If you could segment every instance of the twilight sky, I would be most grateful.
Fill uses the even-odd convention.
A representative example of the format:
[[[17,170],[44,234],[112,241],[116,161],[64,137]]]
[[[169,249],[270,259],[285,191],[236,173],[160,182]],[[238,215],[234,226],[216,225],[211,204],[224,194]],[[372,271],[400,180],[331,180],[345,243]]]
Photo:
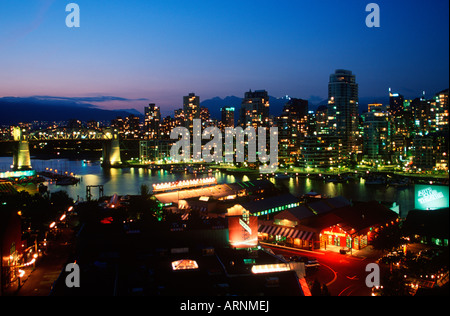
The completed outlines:
[[[105,108],[122,108],[133,107],[141,110],[149,102],[157,103],[167,113],[182,106],[182,96],[194,91],[203,100],[217,96],[222,97],[233,95],[241,97],[250,89],[266,89],[271,96],[280,97],[286,95],[308,99],[312,96],[326,98],[329,75],[339,68],[353,70],[360,88],[360,97],[386,96],[389,87],[413,99],[425,90],[429,96],[449,87],[449,0],[340,0],[318,1],[290,0],[201,0],[0,0],[0,96],[36,96],[83,97],[114,96],[133,100],[104,102],[98,103]],[[66,16],[65,7],[70,2],[78,3],[81,11],[81,28],[68,28],[65,23]],[[365,6],[375,1],[381,9],[381,28],[367,28]]]

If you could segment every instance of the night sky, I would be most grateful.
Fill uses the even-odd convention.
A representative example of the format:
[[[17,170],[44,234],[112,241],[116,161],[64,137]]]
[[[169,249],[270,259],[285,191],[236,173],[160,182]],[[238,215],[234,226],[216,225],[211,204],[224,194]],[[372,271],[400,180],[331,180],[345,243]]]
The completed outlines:
[[[222,97],[233,95],[241,97],[250,89],[266,89],[271,96],[280,97],[286,95],[308,99],[313,97],[326,98],[329,75],[339,68],[353,70],[360,88],[360,97],[386,96],[389,87],[411,98],[419,96],[424,89],[428,96],[449,87],[449,0],[417,1],[375,1],[381,8],[381,28],[368,28],[364,22],[368,13],[365,9],[370,0],[300,1],[259,1],[237,0],[218,1],[176,0],[129,0],[125,1],[99,0],[0,0],[0,97],[11,96],[25,97],[38,95],[74,97],[113,96],[132,99],[148,99],[148,101],[114,101],[101,103],[104,108],[142,108],[149,102],[158,103],[166,112],[182,106],[182,95],[194,92],[204,100],[217,96]],[[65,23],[66,16],[65,7],[70,2],[78,3],[81,11],[81,28],[68,28]]]

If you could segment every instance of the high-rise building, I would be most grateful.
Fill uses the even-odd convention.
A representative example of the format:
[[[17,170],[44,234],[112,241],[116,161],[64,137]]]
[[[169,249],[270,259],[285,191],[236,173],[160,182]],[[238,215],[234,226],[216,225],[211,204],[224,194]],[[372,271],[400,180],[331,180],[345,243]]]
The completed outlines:
[[[208,122],[211,118],[210,112],[208,108],[206,107],[200,107],[199,112],[199,117],[204,125],[205,127],[208,123]]]
[[[363,155],[365,159],[375,161],[377,160],[386,162],[390,160],[391,148],[391,137],[390,114],[384,107],[377,107],[369,112],[363,114]]]
[[[160,134],[161,113],[159,107],[152,103],[145,107],[144,111],[145,113],[144,122],[144,126],[145,138],[150,139],[155,139],[159,138]]]
[[[428,135],[426,136],[418,135],[414,137],[412,150],[413,154],[413,164],[415,168],[424,170],[428,170],[432,169],[435,165],[435,160],[433,154],[433,137]]]
[[[416,135],[426,135],[431,132],[432,122],[431,113],[432,115],[432,109],[430,100],[426,100],[424,97],[414,99],[411,103],[413,113],[414,125],[414,131]]]
[[[221,121],[224,127],[234,127],[235,123],[235,108],[233,107],[225,107],[221,108]]]
[[[124,129],[124,137],[128,139],[135,139],[140,137],[140,130],[141,130],[139,117],[134,115],[130,115],[125,118],[123,127]]]
[[[307,135],[301,143],[300,149],[301,157],[298,163],[300,167],[311,169],[324,170],[338,166],[337,155],[338,154],[337,147],[337,137],[334,135],[329,133],[328,122],[328,110],[327,106],[319,106],[315,113],[310,111],[308,119],[309,121],[308,126]]]
[[[337,140],[336,147],[338,151],[338,158],[341,162],[350,159],[351,155],[357,152],[358,118],[358,85],[356,82],[355,76],[351,71],[347,70],[338,69],[330,77],[328,88],[328,121],[329,135],[337,135]]]
[[[389,106],[388,110],[392,117],[397,117],[402,115],[403,114],[404,104],[404,96],[398,93],[393,93],[390,87],[389,90]]]
[[[448,100],[449,88],[438,93],[433,97],[432,102],[432,109],[434,113],[434,131],[439,132],[449,133],[449,113]]]
[[[195,93],[189,93],[189,95],[183,97],[183,111],[184,117],[185,127],[190,129],[192,132],[193,126],[193,120],[195,119],[199,119],[200,117],[200,97],[195,95]]]
[[[184,121],[174,118],[170,116],[166,116],[166,117],[162,119],[160,124],[159,139],[170,139],[170,136],[171,132],[175,127],[182,126]]]
[[[292,160],[296,160],[300,154],[300,145],[306,137],[308,132],[308,102],[309,101],[295,98],[291,98],[284,106],[282,114],[278,117],[277,122],[279,133],[279,153],[280,157],[284,157]]]
[[[254,127],[265,126],[269,126],[269,99],[268,92],[264,90],[257,90],[253,92],[251,90],[245,93],[245,96],[241,104],[240,117],[240,125],[243,127],[253,126]]]

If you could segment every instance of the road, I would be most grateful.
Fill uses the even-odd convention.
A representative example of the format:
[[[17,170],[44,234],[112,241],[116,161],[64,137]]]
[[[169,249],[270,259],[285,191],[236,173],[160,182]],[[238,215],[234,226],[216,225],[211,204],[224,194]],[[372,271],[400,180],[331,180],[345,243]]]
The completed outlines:
[[[49,241],[49,246],[45,254],[38,262],[35,269],[28,277],[19,290],[14,294],[17,296],[47,296],[50,294],[53,283],[55,282],[67,262],[72,249],[71,238],[73,233],[70,229],[66,229],[57,239]]]
[[[307,271],[306,279],[312,283],[316,278],[322,284],[326,284],[331,295],[334,296],[371,296],[371,289],[366,286],[365,281],[369,273],[365,271],[366,266],[375,261],[367,258],[344,255],[330,251],[316,252],[285,249],[274,247],[270,247],[277,255],[281,254],[287,259],[295,255],[318,259],[320,266],[316,271]]]

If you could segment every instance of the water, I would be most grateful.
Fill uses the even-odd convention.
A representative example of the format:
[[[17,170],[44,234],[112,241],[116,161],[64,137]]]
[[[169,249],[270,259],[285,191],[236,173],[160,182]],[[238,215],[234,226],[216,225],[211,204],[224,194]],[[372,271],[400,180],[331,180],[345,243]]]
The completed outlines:
[[[58,186],[53,183],[45,183],[49,188],[50,192],[55,192],[61,190],[66,191],[72,198],[86,199],[86,185],[104,185],[104,195],[110,196],[116,193],[120,195],[132,194],[140,194],[140,188],[143,183],[151,188],[153,183],[170,182],[179,180],[196,178],[195,175],[187,173],[173,173],[163,170],[149,170],[142,168],[103,169],[98,161],[86,163],[80,160],[55,159],[49,160],[40,160],[32,159],[32,167],[38,171],[43,171],[47,168],[57,169],[59,173],[70,172],[81,178],[79,185],[69,186]],[[278,186],[284,188],[292,194],[299,196],[312,191],[332,197],[339,195],[354,201],[366,201],[373,200],[391,202],[396,202],[400,207],[401,216],[405,216],[408,211],[414,208],[414,186],[400,189],[383,185],[366,185],[362,182],[357,181],[346,183],[327,183],[322,181],[300,177],[285,179],[271,179]],[[254,179],[254,176],[240,175],[231,175],[218,172],[213,174],[219,183],[232,183],[238,181],[248,181]],[[0,157],[0,172],[9,170],[13,158],[5,157]],[[22,188],[32,193],[37,188],[33,185],[29,185]],[[93,188],[92,193],[94,198],[98,197],[98,190]],[[197,177],[205,177],[208,175],[200,175]]]

